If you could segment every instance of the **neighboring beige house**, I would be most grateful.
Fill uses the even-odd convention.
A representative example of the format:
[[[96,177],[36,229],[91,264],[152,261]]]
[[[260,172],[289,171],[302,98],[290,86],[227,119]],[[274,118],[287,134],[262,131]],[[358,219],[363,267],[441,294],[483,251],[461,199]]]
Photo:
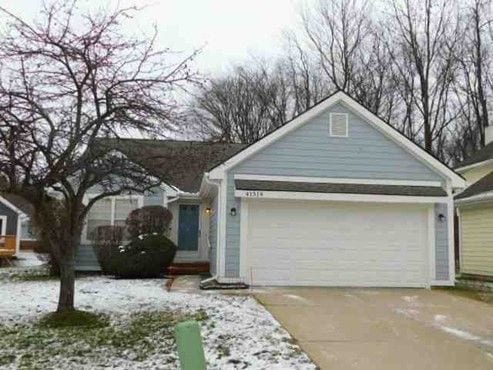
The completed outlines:
[[[493,126],[486,128],[486,146],[458,165],[456,170],[466,178],[469,187],[455,197],[455,201],[459,218],[460,270],[461,274],[467,274],[493,277]]]

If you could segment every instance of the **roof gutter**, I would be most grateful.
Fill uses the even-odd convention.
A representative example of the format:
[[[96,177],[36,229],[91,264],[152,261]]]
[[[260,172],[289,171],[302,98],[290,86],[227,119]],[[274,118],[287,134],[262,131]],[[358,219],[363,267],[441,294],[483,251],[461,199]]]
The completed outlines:
[[[489,191],[484,193],[471,196],[466,198],[458,199],[455,200],[455,203],[459,205],[469,204],[480,203],[491,201],[493,201],[493,191]]]

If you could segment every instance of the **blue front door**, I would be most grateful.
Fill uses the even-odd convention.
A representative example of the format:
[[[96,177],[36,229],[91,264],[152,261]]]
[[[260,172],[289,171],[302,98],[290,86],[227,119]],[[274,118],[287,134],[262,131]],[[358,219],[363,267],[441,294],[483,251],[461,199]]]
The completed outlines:
[[[183,205],[185,204],[179,206],[179,214],[178,237],[178,250],[185,251],[197,251],[198,249],[199,218],[199,205]]]

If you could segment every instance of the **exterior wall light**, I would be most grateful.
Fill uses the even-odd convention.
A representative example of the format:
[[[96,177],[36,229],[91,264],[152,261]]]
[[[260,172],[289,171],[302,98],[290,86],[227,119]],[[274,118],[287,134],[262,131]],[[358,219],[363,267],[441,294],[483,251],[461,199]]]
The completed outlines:
[[[234,206],[232,209],[231,207],[230,214],[232,216],[236,216],[237,212],[236,208]]]
[[[205,213],[208,215],[212,214],[212,209],[209,207],[208,206],[205,210]]]
[[[444,222],[446,218],[447,217],[443,214],[441,212],[438,216],[438,220],[441,222]]]

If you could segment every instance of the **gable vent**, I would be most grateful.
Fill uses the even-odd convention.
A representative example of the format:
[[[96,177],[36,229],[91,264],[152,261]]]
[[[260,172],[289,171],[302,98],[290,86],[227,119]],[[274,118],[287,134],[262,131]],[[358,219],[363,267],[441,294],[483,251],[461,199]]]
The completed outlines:
[[[330,136],[335,137],[347,137],[348,135],[348,115],[345,113],[331,113],[330,116],[329,132]]]

